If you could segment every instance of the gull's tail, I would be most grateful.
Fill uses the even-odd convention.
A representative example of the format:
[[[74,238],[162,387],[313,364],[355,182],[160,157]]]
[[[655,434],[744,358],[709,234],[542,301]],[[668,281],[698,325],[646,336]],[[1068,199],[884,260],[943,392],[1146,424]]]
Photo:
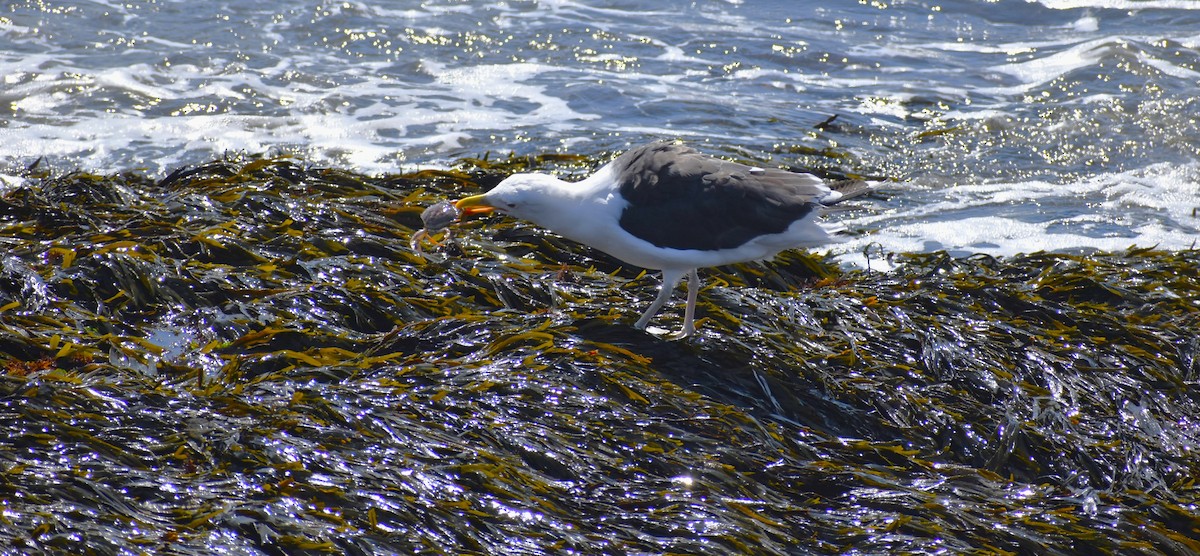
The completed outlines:
[[[820,201],[826,207],[830,207],[851,199],[862,196],[874,190],[879,182],[851,179],[845,179],[826,183],[826,185],[832,192]]]

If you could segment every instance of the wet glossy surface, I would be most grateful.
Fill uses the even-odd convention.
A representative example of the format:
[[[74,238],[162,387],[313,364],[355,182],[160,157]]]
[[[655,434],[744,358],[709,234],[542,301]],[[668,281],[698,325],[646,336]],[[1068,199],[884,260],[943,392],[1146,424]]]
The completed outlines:
[[[955,259],[939,253],[894,258],[889,273],[846,272],[822,258],[788,252],[777,263],[707,270],[697,338],[673,343],[633,330],[631,324],[658,287],[653,278],[542,231],[496,217],[456,226],[463,252],[426,259],[407,249],[426,205],[476,191],[525,163],[374,178],[282,160],[222,161],[182,170],[158,182],[139,176],[37,175],[0,197],[0,239],[7,248],[0,271],[0,546],[0,553],[207,554],[580,553],[813,554],[1002,551],[1018,553],[1185,553],[1199,550],[1195,476],[1199,433],[1196,251]],[[671,304],[661,318],[673,327],[682,309]]]

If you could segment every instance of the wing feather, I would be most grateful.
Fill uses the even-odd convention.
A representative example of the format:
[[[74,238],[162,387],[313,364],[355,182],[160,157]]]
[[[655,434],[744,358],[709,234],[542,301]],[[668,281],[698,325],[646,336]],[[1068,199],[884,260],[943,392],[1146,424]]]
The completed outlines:
[[[668,142],[657,142],[631,150],[614,160],[614,169],[619,177],[619,191],[629,204],[621,215],[620,225],[628,232],[660,247],[709,250],[735,248],[758,236],[783,232],[795,221],[809,217],[820,206],[820,200],[830,194],[830,189],[814,176],[777,169],[764,169],[706,156],[691,148]]]

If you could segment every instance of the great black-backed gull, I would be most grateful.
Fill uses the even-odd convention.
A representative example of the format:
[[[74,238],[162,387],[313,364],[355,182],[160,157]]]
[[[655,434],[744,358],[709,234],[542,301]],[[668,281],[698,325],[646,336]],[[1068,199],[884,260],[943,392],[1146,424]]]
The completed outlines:
[[[816,221],[822,208],[868,191],[865,182],[852,182],[836,191],[815,176],[778,169],[756,167],[703,155],[694,149],[672,142],[660,141],[629,150],[582,181],[570,183],[545,174],[521,173],[508,177],[487,193],[463,198],[454,205],[466,214],[496,211],[531,222],[577,242],[599,249],[629,264],[662,272],[662,285],[656,298],[634,325],[643,330],[669,299],[682,278],[688,275],[688,294],[682,330],[673,337],[685,337],[695,332],[694,319],[699,282],[697,268],[768,259],[786,249],[818,246],[836,240]]]

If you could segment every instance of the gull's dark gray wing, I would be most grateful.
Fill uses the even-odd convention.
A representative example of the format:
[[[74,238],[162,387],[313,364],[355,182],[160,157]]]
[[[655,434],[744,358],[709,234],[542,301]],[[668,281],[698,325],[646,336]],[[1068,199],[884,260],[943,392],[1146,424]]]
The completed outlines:
[[[621,195],[629,202],[620,219],[620,226],[631,234],[660,247],[708,250],[735,248],[758,236],[783,232],[794,222],[810,216],[830,190],[815,176],[776,169],[759,168],[706,156],[691,148],[668,142],[657,142],[630,150],[612,162]]]

